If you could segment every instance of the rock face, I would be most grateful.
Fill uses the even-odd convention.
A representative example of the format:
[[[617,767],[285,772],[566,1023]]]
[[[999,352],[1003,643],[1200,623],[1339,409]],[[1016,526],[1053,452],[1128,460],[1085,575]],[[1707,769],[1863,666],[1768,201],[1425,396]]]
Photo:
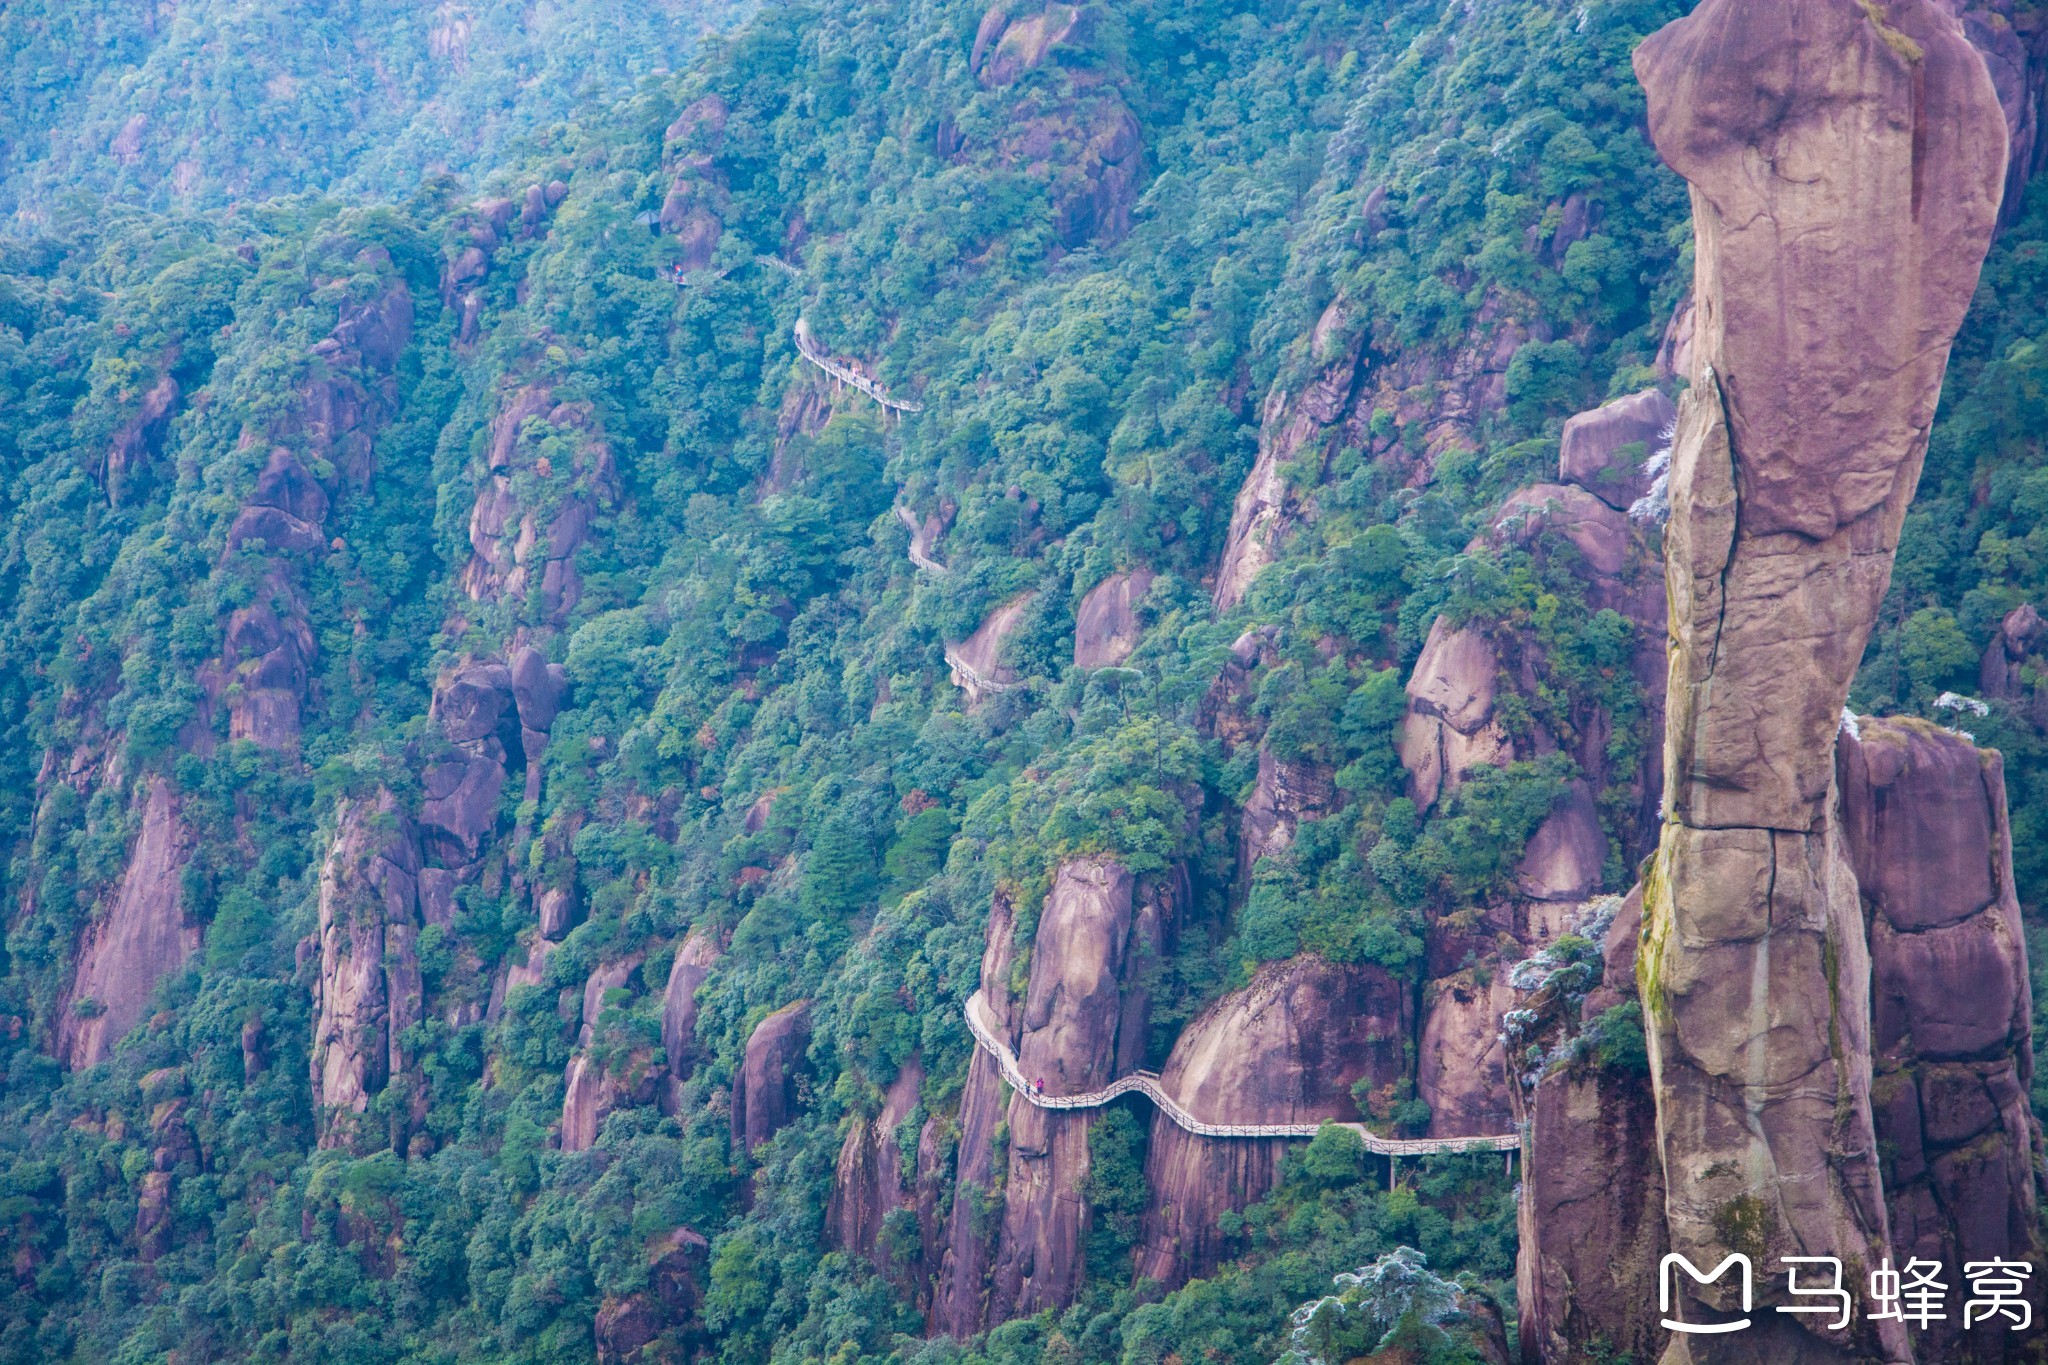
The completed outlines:
[[[695,1034],[699,1008],[696,995],[720,955],[716,939],[708,933],[693,929],[676,953],[664,991],[662,1022],[662,1040],[671,1078],[671,1108],[675,1087],[692,1075],[695,1063]]]
[[[1604,1339],[1616,1359],[1654,1360],[1669,1337],[1655,1313],[1657,1267],[1666,1250],[1663,1166],[1654,1158],[1657,1108],[1647,1075],[1637,1070],[1602,1066],[1584,1057],[1513,1080],[1509,1089],[1515,1121],[1529,1126],[1518,1212],[1520,1243],[1517,1271],[1521,1353],[1523,1362],[1574,1362],[1586,1359],[1580,1348]],[[1641,924],[1640,891],[1626,897],[1603,939],[1604,965],[1599,983],[1576,1005],[1554,985],[1537,991],[1524,1005],[1530,1017],[1513,1035],[1518,1068],[1531,1041],[1555,1056],[1563,1034],[1636,997],[1636,946]]]
[[[169,426],[182,394],[175,376],[164,372],[144,395],[134,415],[116,433],[110,443],[105,463],[104,484],[110,505],[119,506],[145,484],[152,465],[161,455]]]
[[[1240,901],[1260,858],[1287,850],[1301,821],[1326,815],[1336,808],[1337,795],[1333,775],[1325,765],[1280,759],[1262,746],[1253,792],[1246,802],[1240,822],[1238,857],[1238,897]]]
[[[374,1139],[362,1126],[370,1101],[394,1081],[418,1083],[412,1060],[399,1036],[422,1016],[422,985],[417,956],[419,851],[410,823],[401,816],[390,793],[380,791],[373,799],[342,801],[337,808],[336,833],[320,877],[320,965],[310,1063],[313,1100],[322,1117],[322,1147],[362,1147]],[[393,1147],[405,1151],[405,1119],[394,1119]],[[414,1106],[424,1117],[423,1093]]]
[[[2038,16],[2013,0],[1941,0],[1942,5],[1959,19],[1966,37],[1981,53],[1996,89],[2009,134],[2009,158],[2000,226],[2008,225],[2018,217],[2023,193],[2032,175],[2041,169],[2048,146],[2041,137],[2045,94],[2048,90],[2048,54]]]
[[[1235,498],[1230,526],[1213,593],[1213,604],[1219,616],[1241,605],[1258,574],[1277,558],[1281,541],[1298,511],[1283,470],[1312,447],[1327,447],[1330,426],[1342,417],[1358,380],[1365,333],[1354,325],[1350,303],[1341,295],[1329,304],[1309,337],[1309,348],[1318,356],[1335,347],[1338,356],[1295,392],[1276,386],[1264,404],[1256,463]]]
[[[890,1212],[915,1206],[915,1191],[903,1175],[904,1162],[897,1132],[918,1107],[924,1074],[921,1062],[914,1056],[904,1065],[885,1093],[880,1109],[871,1117],[854,1115],[840,1151],[826,1224],[836,1246],[871,1259],[886,1273],[894,1269],[891,1247],[879,1245]]]
[[[1248,986],[1215,1003],[1184,1030],[1161,1074],[1161,1085],[1191,1113],[1207,1122],[1304,1123],[1326,1118],[1357,1121],[1352,1086],[1362,1081],[1377,1089],[1406,1075],[1405,1042],[1412,1030],[1407,990],[1376,965],[1338,966],[1306,956],[1265,966]],[[1170,1288],[1217,1270],[1228,1249],[1217,1220],[1224,1211],[1241,1211],[1271,1190],[1287,1140],[1211,1139],[1188,1134],[1163,1114],[1155,1114],[1146,1166],[1147,1201],[1136,1272]]]
[[[1003,643],[1020,622],[1033,595],[1026,593],[1009,600],[994,610],[964,642],[946,647],[945,654],[953,684],[967,693],[970,703],[1007,690],[1018,680],[1018,674],[1000,661]]]
[[[689,1228],[678,1228],[653,1242],[648,1251],[648,1284],[644,1289],[624,1297],[606,1297],[596,1315],[593,1332],[599,1365],[644,1365],[693,1359],[709,1337],[696,1315],[702,1301],[702,1285],[708,1274],[708,1241]]]
[[[1959,1266],[1969,1261],[2026,1259],[2039,1253],[2034,1158],[2038,1136],[2027,1099],[2033,1068],[2027,955],[2012,866],[2001,757],[1923,721],[1867,718],[1842,739],[1837,761],[1846,838],[1869,923],[1874,998],[1872,1091],[1895,1265],[1914,1255]],[[1952,1320],[1932,1326],[1916,1346],[1921,1360],[1965,1361],[1987,1347]]]
[[[1149,590],[1153,577],[1150,569],[1140,568],[1110,575],[1084,595],[1077,610],[1074,661],[1077,667],[1092,669],[1120,665],[1136,647],[1143,629],[1136,610]]]
[[[747,1040],[742,1066],[734,1076],[731,1103],[733,1144],[750,1153],[770,1138],[795,1116],[798,1106],[797,1081],[807,1068],[806,1054],[810,1036],[809,1002],[799,1001],[782,1008],[761,1020]]]
[[[1416,1064],[1416,1095],[1431,1107],[1430,1137],[1498,1135],[1512,1130],[1504,1050],[1500,1038],[1502,1018],[1516,1001],[1504,972],[1497,969],[1467,969],[1428,983],[1423,1026]]]
[[[80,942],[76,972],[56,1019],[56,1052],[74,1069],[94,1065],[141,1020],[144,1008],[161,977],[180,967],[200,943],[200,929],[187,926],[181,904],[181,873],[193,850],[193,838],[180,819],[176,799],[163,779],[151,778],[137,785],[141,827],[129,854],[126,872],[114,904],[88,927]]]
[[[224,652],[199,678],[211,702],[227,698],[230,737],[285,751],[298,745],[301,709],[316,650],[302,587],[303,560],[328,548],[325,519],[344,490],[366,488],[374,470],[374,437],[400,406],[395,364],[411,338],[413,303],[403,279],[393,279],[375,298],[344,312],[328,336],[313,347],[306,372],[283,415],[267,431],[244,430],[242,444],[269,450],[251,494],[228,531],[228,554],[262,553],[263,572],[250,604],[230,614]],[[365,267],[387,272],[393,264],[382,248],[371,247],[357,256]]]
[[[560,1148],[567,1153],[588,1150],[594,1143],[605,1118],[618,1108],[647,1103],[653,1098],[658,1069],[650,1047],[630,1046],[597,1058],[592,1049],[599,1038],[607,993],[630,986],[643,958],[637,953],[599,965],[586,981],[581,1008],[578,1049],[566,1069],[564,1109],[560,1129]]]
[[[1011,996],[1011,914],[1005,902],[992,911],[980,987],[1023,1072],[1054,1095],[1089,1092],[1142,1065],[1149,1028],[1146,996],[1137,983],[1147,963],[1170,947],[1187,894],[1182,877],[1143,883],[1111,859],[1082,858],[1061,865],[1039,919],[1024,998]],[[944,1235],[931,1318],[933,1330],[957,1336],[1071,1301],[1082,1270],[1081,1244],[1091,1216],[1087,1195],[1090,1111],[1047,1111],[1016,1095],[1004,1107],[996,1065],[978,1050],[960,1106],[960,1141],[953,1214]],[[995,1129],[1006,1121],[1011,1135],[1007,1153],[994,1145]],[[994,1172],[999,1161],[1008,1166],[997,1196]]]
[[[1887,1219],[1870,1108],[1870,956],[1844,834],[1831,816],[1835,731],[1882,594],[1924,451],[1950,343],[1975,287],[2004,185],[2006,128],[1989,76],[1951,18],[1927,0],[1709,1],[1644,42],[1635,56],[1658,152],[1692,184],[1697,246],[1695,372],[1682,402],[1671,468],[1666,574],[1672,611],[1666,756],[1668,820],[1645,894],[1642,977],[1671,1249],[1706,1267],[1738,1249],[1763,1262],[1816,1247],[1867,1266],[1886,1254]],[[1783,1360],[1831,1359],[1841,1350],[1906,1360],[1911,1350],[1898,1323],[1856,1323],[1844,1335],[1769,1312],[1742,1348]],[[1683,1316],[1706,1322],[1736,1307],[1730,1289],[1684,1287]],[[1714,1339],[1694,1338],[1694,1359],[1722,1359]],[[1758,1302],[1772,1304],[1783,1283],[1761,1278]]]
[[[1661,390],[1649,389],[1611,402],[1568,420],[1563,428],[1560,451],[1561,478],[1592,493],[1617,511],[1625,511],[1648,491],[1651,479],[1643,466],[1669,439],[1677,408]]]

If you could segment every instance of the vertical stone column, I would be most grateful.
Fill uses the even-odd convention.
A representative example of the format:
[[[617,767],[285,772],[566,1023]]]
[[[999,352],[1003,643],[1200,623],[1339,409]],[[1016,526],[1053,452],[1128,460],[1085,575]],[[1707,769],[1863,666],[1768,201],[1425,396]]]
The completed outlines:
[[[1783,1256],[1835,1255],[1855,1278],[1890,1253],[1870,1106],[1870,960],[1855,876],[1839,825],[1833,751],[1846,697],[1887,585],[1903,517],[1917,482],[1950,345],[1972,295],[2000,205],[2007,130],[1987,72],[1950,15],[1930,0],[1711,0],[1644,42],[1635,57],[1659,154],[1693,186],[1698,331],[1671,464],[1666,578],[1671,607],[1664,834],[1645,891],[1639,974],[1652,1062],[1671,1248],[1707,1271],[1733,1251],[1752,1258],[1758,1294],[1751,1330],[1722,1337],[1673,1335],[1665,1360],[1911,1360],[1904,1333],[1859,1322],[1840,1335],[1770,1309],[1784,1298]],[[1677,1306],[1690,1322],[1736,1316],[1741,1307],[1731,1276]]]

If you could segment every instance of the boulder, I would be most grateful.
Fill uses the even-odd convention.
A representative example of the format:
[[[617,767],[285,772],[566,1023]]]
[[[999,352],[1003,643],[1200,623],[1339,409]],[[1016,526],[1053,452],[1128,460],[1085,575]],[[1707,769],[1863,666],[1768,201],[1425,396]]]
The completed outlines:
[[[1397,1083],[1406,1075],[1405,1041],[1412,1029],[1406,989],[1375,964],[1342,966],[1307,955],[1263,967],[1248,986],[1217,1001],[1186,1027],[1160,1075],[1160,1085],[1203,1122],[1260,1124],[1358,1120],[1352,1089],[1361,1082],[1374,1088]],[[1289,1140],[1203,1138],[1186,1132],[1155,1110],[1146,1167],[1147,1202],[1137,1257],[1137,1274],[1171,1288],[1218,1269],[1231,1248],[1219,1228],[1220,1214],[1241,1211],[1270,1191]]]
[[[1574,416],[1564,424],[1560,448],[1560,479],[1598,496],[1608,507],[1624,512],[1650,489],[1651,477],[1644,466],[1669,442],[1677,415],[1675,403],[1659,389],[1650,389],[1608,402],[1597,409]]]
[[[114,903],[103,916],[91,921],[80,938],[72,980],[60,1003],[55,1028],[55,1051],[73,1070],[95,1065],[142,1020],[147,1003],[160,979],[181,966],[200,943],[201,929],[186,924],[181,895],[181,875],[196,842],[180,815],[178,801],[163,778],[147,778],[138,783],[132,800],[141,820]]]
[[[799,1001],[771,1013],[757,1024],[747,1040],[742,1065],[734,1075],[731,1102],[733,1144],[750,1154],[796,1116],[798,1105],[798,1078],[808,1072],[807,1052],[810,1038],[810,1007],[808,1001]]]

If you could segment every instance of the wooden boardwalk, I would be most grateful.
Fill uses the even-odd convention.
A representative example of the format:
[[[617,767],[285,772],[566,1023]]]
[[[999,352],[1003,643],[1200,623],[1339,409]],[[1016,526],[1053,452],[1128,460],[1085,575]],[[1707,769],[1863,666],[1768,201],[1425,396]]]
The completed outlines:
[[[1143,1094],[1184,1131],[1211,1138],[1313,1138],[1326,1122],[1357,1132],[1369,1152],[1390,1157],[1519,1150],[1520,1134],[1441,1139],[1393,1139],[1377,1136],[1363,1125],[1329,1120],[1292,1124],[1218,1124],[1198,1120],[1161,1087],[1157,1073],[1140,1070],[1119,1078],[1103,1089],[1078,1095],[1060,1096],[1037,1094],[1019,1069],[1016,1058],[1001,1037],[979,989],[966,1000],[965,1017],[977,1044],[995,1059],[1006,1082],[1031,1104],[1049,1110],[1072,1110],[1100,1107],[1129,1092]]]

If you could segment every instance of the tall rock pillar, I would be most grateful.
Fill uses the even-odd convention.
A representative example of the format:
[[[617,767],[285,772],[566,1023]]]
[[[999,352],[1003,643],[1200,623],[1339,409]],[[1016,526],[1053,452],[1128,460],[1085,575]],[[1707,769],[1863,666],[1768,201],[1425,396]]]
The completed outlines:
[[[1971,299],[1999,210],[2008,134],[1990,76],[1952,17],[1933,0],[1710,0],[1643,43],[1635,58],[1659,154],[1691,183],[1696,235],[1697,335],[1671,463],[1666,581],[1671,605],[1665,824],[1646,892],[1638,972],[1651,1054],[1671,1249],[1707,1271],[1735,1251],[1755,1263],[1758,1311],[1748,1332],[1671,1337],[1665,1360],[1911,1360],[1900,1324],[1857,1322],[1843,1334],[1769,1309],[1787,1300],[1781,1256],[1835,1255],[1855,1277],[1890,1253],[1870,1099],[1870,951],[1834,786],[1834,745],[1848,691],[1887,585],[1902,521],[1920,472],[1950,344]],[[1734,1317],[1741,1307],[1733,1278],[1692,1288],[1677,1311],[1694,1323]]]

